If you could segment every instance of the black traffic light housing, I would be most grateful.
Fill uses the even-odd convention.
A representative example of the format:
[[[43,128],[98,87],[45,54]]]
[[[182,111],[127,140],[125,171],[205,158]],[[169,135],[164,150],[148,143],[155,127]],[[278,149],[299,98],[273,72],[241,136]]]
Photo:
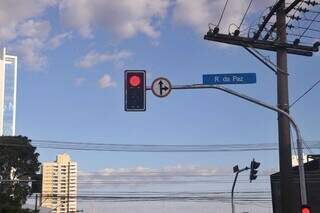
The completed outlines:
[[[311,213],[311,209],[310,206],[306,205],[302,205],[301,209],[301,213]]]
[[[125,86],[125,111],[145,111],[146,109],[146,71],[144,70],[127,70],[126,69],[124,78]]]
[[[258,170],[257,169],[260,165],[260,163],[255,161],[254,158],[251,162],[250,169],[250,181],[251,183],[253,179],[254,181],[257,177],[257,174]]]
[[[32,193],[41,193],[42,191],[42,174],[37,174],[32,177],[31,190]]]

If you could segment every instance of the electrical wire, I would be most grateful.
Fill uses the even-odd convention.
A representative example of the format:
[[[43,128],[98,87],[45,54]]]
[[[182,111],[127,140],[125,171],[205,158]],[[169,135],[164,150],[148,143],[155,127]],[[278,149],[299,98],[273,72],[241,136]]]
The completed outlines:
[[[294,101],[293,102],[289,107],[290,108],[300,101],[300,100],[312,90],[320,83],[320,79],[317,81],[308,89],[300,96]]]
[[[312,13],[316,14],[320,13],[320,11],[311,10],[306,8],[298,7],[299,8],[295,8],[298,12],[307,13]]]
[[[304,35],[292,33],[287,33],[287,35],[292,36],[294,36],[302,38],[303,37],[304,38],[311,39],[320,40],[320,37],[316,37],[312,36]]]
[[[243,17],[241,21],[238,29],[240,29],[245,19],[250,8],[253,1],[254,0],[251,0],[247,8]]]
[[[306,4],[309,6],[313,6],[318,5],[307,1],[301,1],[297,7],[292,8],[294,11],[295,12],[291,15],[287,14],[287,16],[289,19],[287,22],[286,26],[291,25],[289,24],[293,21],[300,21],[298,20],[307,21],[312,21],[312,19],[304,18],[299,17],[301,16],[296,16],[297,12],[300,12],[304,14],[305,17],[305,13],[309,12],[309,11],[313,13],[320,13],[320,12],[300,7],[303,5],[301,4]],[[274,23],[264,38],[266,41],[273,32],[276,27],[276,24]],[[312,22],[319,22],[320,24],[320,21],[315,20]],[[291,6],[291,3],[287,3],[290,4]],[[303,34],[305,34],[304,32]]]
[[[229,0],[226,0],[223,10],[221,15],[217,26],[219,27],[224,14]]]
[[[99,143],[77,142],[66,141],[44,140],[33,140],[31,144],[37,148],[52,149],[58,149],[86,151],[98,151],[121,152],[165,152],[169,153],[188,152],[232,152],[255,151],[274,151],[278,150],[277,143],[267,143],[245,144],[234,144],[200,145],[162,145],[140,144],[121,144]],[[28,145],[16,143],[1,143],[0,146],[22,147],[26,147]],[[320,149],[320,143],[316,141],[309,141],[311,149]]]
[[[296,21],[306,21],[320,23],[320,20],[315,20],[308,18],[303,18],[299,16],[287,16],[287,17],[292,19]]]
[[[273,22],[273,26],[272,24],[270,28],[266,33],[266,34],[263,39],[264,40],[268,40],[274,31],[277,27],[276,25],[278,24],[274,23]],[[299,8],[303,3],[303,2],[302,0],[299,4]],[[290,23],[291,19],[289,19],[287,23],[288,24]],[[289,3],[290,5],[293,3]],[[295,10],[295,12],[294,15],[296,12]]]
[[[308,29],[309,31],[320,32],[320,30],[319,29],[309,28],[309,29],[305,27],[290,25],[286,26],[290,29],[294,28],[303,29],[304,30]]]
[[[301,1],[298,7],[299,9],[301,7],[303,3],[306,3],[303,1]],[[290,18],[287,23],[286,25],[289,25],[292,20],[291,18]],[[293,14],[294,17],[298,11],[297,12],[296,8]]]
[[[101,194],[97,195],[93,194],[86,194],[72,195],[68,196],[61,194],[42,194],[42,198],[51,198],[68,199],[66,198],[72,199],[76,198],[78,200],[91,200],[107,202],[123,202],[160,201],[168,201],[173,202],[177,201],[182,202],[213,201],[217,201],[230,202],[230,192],[226,192],[223,194],[219,193],[211,195],[201,194],[190,195],[186,194],[174,195],[170,195],[156,194],[152,196],[136,195],[129,195],[123,196],[125,195],[109,194]],[[244,193],[239,193],[235,198],[236,201],[241,202],[247,202],[251,201],[258,202],[271,202],[271,198],[270,193],[264,195],[259,193],[255,194],[251,193],[252,194]]]
[[[317,16],[316,14],[312,20],[314,20],[310,22],[307,28],[307,30],[306,28],[300,36],[299,38],[300,40],[309,29],[317,18],[319,17],[320,13],[317,14]]]

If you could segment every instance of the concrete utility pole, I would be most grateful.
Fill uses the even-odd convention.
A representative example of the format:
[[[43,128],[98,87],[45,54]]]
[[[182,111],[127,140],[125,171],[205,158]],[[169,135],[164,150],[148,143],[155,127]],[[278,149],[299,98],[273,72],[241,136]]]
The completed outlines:
[[[278,108],[287,113],[289,113],[288,75],[287,60],[287,53],[292,54],[306,56],[312,56],[314,52],[318,52],[320,44],[319,42],[315,42],[313,46],[300,44],[300,41],[292,43],[287,42],[286,23],[286,16],[301,3],[306,3],[306,1],[300,0],[294,0],[286,7],[286,0],[278,0],[270,9],[270,11],[267,15],[262,17],[262,21],[258,26],[259,28],[252,37],[244,37],[239,35],[239,29],[233,33],[227,34],[219,33],[219,26],[217,26],[213,29],[209,29],[208,33],[203,38],[207,40],[241,46],[245,48],[250,53],[269,68],[276,73],[277,79],[277,100]],[[290,130],[289,119],[282,114],[278,112],[278,127],[279,149],[280,184],[280,193],[281,213],[294,213],[299,211],[299,209],[293,209],[297,202],[293,200],[294,187],[293,182],[291,149]],[[301,201],[303,205],[307,204],[307,200],[305,182],[305,177],[303,167],[302,151],[301,140],[298,144],[299,170]],[[256,49],[272,51],[277,53],[277,62],[276,66],[259,54]],[[262,35],[271,19],[276,14],[276,20],[263,36]],[[269,39],[276,29],[277,39]]]
[[[290,132],[290,126],[288,118],[278,112],[278,128],[279,148],[280,182],[281,208],[283,213],[289,213],[298,212],[294,210],[294,201],[293,197],[294,193],[293,187],[292,162],[291,143]],[[281,48],[281,47],[277,49],[277,67],[282,71],[277,74],[277,97],[278,108],[288,113],[289,113],[288,84],[287,52],[286,48]],[[285,0],[279,0],[280,4],[276,12],[277,22],[276,28],[277,30],[277,36],[279,40],[280,45],[285,44],[287,39],[286,30],[286,19],[285,4]]]

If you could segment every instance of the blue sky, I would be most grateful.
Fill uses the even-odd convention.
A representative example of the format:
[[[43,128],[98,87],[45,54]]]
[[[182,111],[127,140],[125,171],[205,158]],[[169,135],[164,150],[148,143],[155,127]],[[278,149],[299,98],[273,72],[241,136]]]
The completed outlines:
[[[173,0],[139,1],[37,0],[21,1],[3,0],[0,11],[0,44],[7,47],[10,53],[19,56],[17,112],[17,132],[33,139],[124,144],[206,144],[271,143],[277,142],[277,118],[275,113],[221,92],[212,90],[190,91],[173,91],[166,99],[160,99],[147,92],[147,111],[142,113],[128,113],[123,110],[123,75],[125,69],[143,69],[147,71],[148,85],[157,77],[162,76],[167,77],[174,84],[184,84],[201,83],[203,74],[218,73],[257,72],[257,83],[248,85],[230,85],[231,88],[275,105],[276,101],[276,75],[241,48],[218,44],[203,40],[203,36],[207,31],[209,22],[215,23],[219,17],[224,1],[220,0],[210,1]],[[98,171],[107,168],[134,168],[139,166],[149,168],[161,168],[175,165],[217,168],[230,168],[230,175],[233,164],[247,165],[253,157],[262,162],[262,170],[277,169],[278,156],[277,152],[209,153],[132,153],[68,151],[78,163],[81,171]],[[289,64],[290,102],[294,100],[320,78],[319,67],[319,53],[312,57],[289,56]],[[319,89],[317,87],[293,107],[291,111],[301,128],[305,140],[319,140]],[[234,1],[230,2],[221,25],[224,32],[231,23],[239,23],[249,1]],[[273,0],[254,2],[242,29],[253,23],[257,23],[259,15]],[[39,149],[41,161],[53,160],[61,150]],[[274,61],[275,55],[270,52],[263,52]]]

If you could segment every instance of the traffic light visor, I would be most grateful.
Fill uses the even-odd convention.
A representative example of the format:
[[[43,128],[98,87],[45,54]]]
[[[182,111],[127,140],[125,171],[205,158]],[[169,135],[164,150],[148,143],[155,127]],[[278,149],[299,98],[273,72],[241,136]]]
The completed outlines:
[[[256,169],[260,166],[260,163],[255,161],[254,159],[251,163],[251,168]]]

